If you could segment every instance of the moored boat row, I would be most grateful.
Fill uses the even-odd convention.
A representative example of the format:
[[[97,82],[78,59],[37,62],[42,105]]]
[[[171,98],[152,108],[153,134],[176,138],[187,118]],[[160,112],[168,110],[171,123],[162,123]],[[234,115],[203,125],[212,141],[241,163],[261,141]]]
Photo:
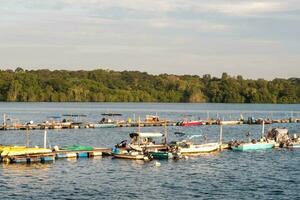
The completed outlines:
[[[33,162],[40,162],[53,161],[57,159],[68,158],[82,158],[106,155],[112,156],[117,159],[138,160],[149,161],[155,159],[180,159],[199,155],[208,154],[226,149],[231,149],[235,151],[246,151],[265,150],[278,147],[295,148],[300,148],[300,137],[296,134],[290,136],[288,130],[283,128],[275,128],[268,130],[266,135],[264,131],[264,124],[263,122],[262,135],[260,140],[250,139],[251,134],[247,134],[249,141],[247,142],[239,141],[223,142],[223,126],[220,126],[220,136],[219,141],[211,142],[207,142],[207,138],[202,135],[193,135],[186,138],[186,139],[173,142],[168,142],[168,133],[166,127],[164,133],[156,132],[140,132],[140,128],[135,132],[129,134],[131,140],[128,144],[126,139],[118,144],[113,149],[101,148],[95,148],[90,146],[74,145],[61,148],[59,149],[56,145],[52,148],[46,148],[46,130],[44,137],[44,148],[21,146],[0,146],[0,157],[2,162],[24,162],[28,163]],[[204,139],[204,141],[200,142],[195,141],[197,138]]]

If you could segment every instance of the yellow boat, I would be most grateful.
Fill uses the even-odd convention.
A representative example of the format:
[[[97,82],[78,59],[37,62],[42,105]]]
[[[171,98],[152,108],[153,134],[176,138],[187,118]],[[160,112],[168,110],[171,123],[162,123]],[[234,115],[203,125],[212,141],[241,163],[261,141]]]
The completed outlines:
[[[11,156],[15,156],[31,154],[47,153],[51,153],[53,151],[50,149],[36,147],[32,147],[18,146],[0,146],[1,157]]]

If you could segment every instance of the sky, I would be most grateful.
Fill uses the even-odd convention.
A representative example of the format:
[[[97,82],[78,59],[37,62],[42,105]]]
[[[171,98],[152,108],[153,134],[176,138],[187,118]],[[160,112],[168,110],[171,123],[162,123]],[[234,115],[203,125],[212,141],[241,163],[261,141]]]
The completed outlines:
[[[279,78],[300,77],[300,0],[294,0],[159,0],[0,0],[0,69],[13,69],[20,67],[27,69],[43,69],[90,70],[98,68],[116,70],[134,70],[143,71],[153,74],[169,73],[174,74],[189,74],[198,75],[211,74],[220,77],[223,71],[233,76],[240,75],[246,78],[263,78],[268,79]]]

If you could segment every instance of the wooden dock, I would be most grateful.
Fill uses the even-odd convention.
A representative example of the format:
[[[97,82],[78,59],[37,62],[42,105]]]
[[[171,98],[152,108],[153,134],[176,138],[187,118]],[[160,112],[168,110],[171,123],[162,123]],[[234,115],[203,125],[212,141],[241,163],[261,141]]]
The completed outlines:
[[[62,159],[73,158],[77,159],[82,158],[90,158],[100,156],[107,156],[111,155],[111,149],[107,148],[95,148],[94,150],[88,151],[70,151],[62,150],[54,151],[50,153],[39,153],[22,155],[8,156],[1,157],[1,161],[7,163],[28,163],[43,162],[41,163],[48,162],[54,162],[55,160]]]
[[[46,124],[42,123],[38,124],[10,124],[0,125],[0,130],[4,131],[13,130],[36,130],[59,129],[76,129],[91,128],[95,128],[94,123],[87,122],[83,123],[75,123],[55,122],[57,123]],[[148,127],[171,126],[181,126],[181,123],[176,121],[158,121],[156,122],[124,122],[116,123],[114,127],[116,128],[131,127]],[[210,119],[208,120],[203,120],[203,124],[208,125],[230,125],[251,124],[261,124],[259,123],[250,123],[246,121],[223,121]],[[271,124],[284,123],[300,123],[300,119],[292,118],[294,119],[279,119],[269,120],[270,125]]]

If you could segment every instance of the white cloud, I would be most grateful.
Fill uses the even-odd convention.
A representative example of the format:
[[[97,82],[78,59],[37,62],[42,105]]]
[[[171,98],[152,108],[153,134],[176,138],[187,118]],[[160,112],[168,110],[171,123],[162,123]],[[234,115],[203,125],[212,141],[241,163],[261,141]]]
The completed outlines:
[[[253,61],[253,59],[270,66],[280,66],[272,57],[282,58],[281,65],[285,62],[291,64],[285,68],[287,72],[300,64],[298,35],[300,29],[296,23],[300,18],[296,11],[300,10],[298,0],[287,0],[283,1],[275,0],[200,0],[39,0],[0,0],[0,65],[6,64],[35,66],[40,65],[49,66],[75,65],[88,66],[97,66],[104,65],[109,67],[128,66],[141,66],[139,70],[148,71],[177,73],[181,70],[188,73],[204,71],[209,74],[212,70],[233,72],[236,70],[222,66],[246,66],[256,74],[259,68]],[[200,64],[203,68],[197,71]],[[292,17],[281,18],[285,15]],[[258,21],[256,17],[262,17]]]
[[[205,5],[208,10],[227,14],[236,15],[248,15],[264,13],[269,13],[273,12],[284,11],[287,7],[288,4],[285,2],[274,2],[268,1],[264,2],[260,1],[249,1],[247,2],[243,1],[241,2],[231,3],[211,4]]]

